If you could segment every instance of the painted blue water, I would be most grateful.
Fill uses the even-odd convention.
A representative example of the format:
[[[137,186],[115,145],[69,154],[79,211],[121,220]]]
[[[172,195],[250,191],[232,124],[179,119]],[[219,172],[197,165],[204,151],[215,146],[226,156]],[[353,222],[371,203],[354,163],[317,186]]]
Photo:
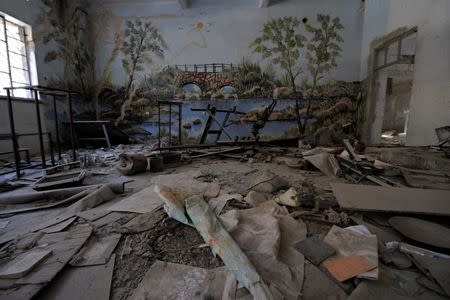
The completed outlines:
[[[218,109],[226,110],[231,109],[236,106],[237,111],[246,112],[256,109],[262,110],[271,103],[272,99],[249,99],[233,100],[218,99],[214,100],[196,100],[182,103],[182,124],[190,123],[193,126],[189,129],[184,129],[187,133],[189,137],[198,138],[202,133],[208,116],[206,112],[201,112],[191,111],[191,108],[206,108],[208,104],[214,106]],[[289,120],[285,121],[268,121],[265,127],[260,132],[261,137],[281,137],[291,128],[297,124],[294,120]],[[227,132],[233,137],[250,137],[253,123],[247,122],[242,123],[233,123],[226,127]],[[156,115],[142,123],[134,126],[150,131],[154,137],[158,135],[158,116]],[[275,108],[275,111],[284,109],[288,107],[295,107],[295,101],[291,100],[279,100]],[[178,124],[179,116],[172,113],[171,122],[172,135],[177,135],[178,131]],[[168,128],[169,116],[168,112],[161,115],[161,123],[166,124],[164,127]],[[216,116],[221,123],[226,113],[218,113]],[[201,119],[201,124],[195,126],[192,122],[197,119]],[[228,138],[224,132],[219,140],[225,141]],[[235,120],[238,116],[231,115],[229,121]],[[219,129],[215,123],[210,129]],[[173,111],[177,110],[177,106],[172,106]]]

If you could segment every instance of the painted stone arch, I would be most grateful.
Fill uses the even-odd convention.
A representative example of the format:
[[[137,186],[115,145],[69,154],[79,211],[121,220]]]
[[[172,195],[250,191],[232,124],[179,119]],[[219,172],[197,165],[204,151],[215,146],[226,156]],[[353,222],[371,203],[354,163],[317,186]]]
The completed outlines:
[[[222,94],[236,94],[238,92],[236,87],[231,83],[229,84],[227,84],[220,86],[220,90]]]
[[[181,83],[181,87],[183,91],[184,92],[201,94],[203,89],[201,85],[199,83],[195,82],[183,82],[185,83]]]

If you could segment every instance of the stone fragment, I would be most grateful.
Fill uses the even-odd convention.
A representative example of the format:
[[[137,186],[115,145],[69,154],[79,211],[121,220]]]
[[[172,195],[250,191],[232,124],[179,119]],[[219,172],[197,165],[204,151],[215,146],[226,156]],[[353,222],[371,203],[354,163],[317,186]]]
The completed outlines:
[[[284,205],[293,207],[297,207],[300,206],[301,202],[298,196],[298,192],[295,188],[291,187],[289,190],[282,194],[275,197],[274,200],[278,203]]]

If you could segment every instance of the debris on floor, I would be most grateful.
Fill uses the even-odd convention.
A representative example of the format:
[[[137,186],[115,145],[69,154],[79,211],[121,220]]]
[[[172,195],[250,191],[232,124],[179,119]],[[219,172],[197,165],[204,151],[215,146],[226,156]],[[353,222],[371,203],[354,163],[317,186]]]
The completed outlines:
[[[40,178],[84,173],[83,180],[66,185],[50,185],[38,191],[34,190],[35,182],[0,194],[0,297],[11,299],[165,299],[377,299],[389,297],[395,299],[439,299],[450,296],[449,272],[450,268],[449,222],[446,218],[450,213],[448,170],[419,170],[381,160],[379,153],[358,143],[346,139],[340,146],[303,149],[288,147],[239,147],[163,152],[137,145],[118,147],[109,152],[101,150],[101,163],[89,163],[87,151],[82,162],[47,169]]]

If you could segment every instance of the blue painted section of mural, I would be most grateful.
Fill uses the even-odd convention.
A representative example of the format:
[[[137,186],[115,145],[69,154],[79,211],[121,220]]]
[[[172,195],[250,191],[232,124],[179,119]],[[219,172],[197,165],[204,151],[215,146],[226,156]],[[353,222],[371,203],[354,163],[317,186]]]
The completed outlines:
[[[234,105],[239,112],[247,112],[255,110],[263,110],[271,103],[272,99],[245,99],[239,100],[217,99],[215,100],[199,100],[184,102],[182,106],[182,124],[190,124],[191,128],[184,129],[189,137],[197,138],[202,134],[208,115],[206,112],[201,112],[191,111],[192,108],[197,109],[206,108],[208,104],[222,110],[233,109]],[[281,120],[277,121],[268,121],[265,128],[260,131],[261,138],[278,137],[283,137],[290,128],[296,126],[296,120]],[[239,138],[251,136],[251,131],[253,122],[238,122],[239,115],[231,115],[228,123],[233,122],[226,129],[233,137],[238,136]],[[133,127],[142,128],[152,133],[152,136],[158,136],[158,116],[156,115],[147,121]],[[290,107],[294,108],[296,103],[292,100],[279,100],[275,108],[276,111]],[[173,114],[171,121],[172,135],[178,135],[178,116]],[[161,118],[162,128],[168,128],[169,117],[168,113],[161,113]],[[222,122],[226,113],[217,113],[217,119]],[[201,120],[201,124],[195,125],[193,121],[199,119]],[[224,141],[228,139],[223,133],[220,140]],[[215,123],[210,129],[219,129]],[[172,110],[176,111],[177,107],[173,105]]]

